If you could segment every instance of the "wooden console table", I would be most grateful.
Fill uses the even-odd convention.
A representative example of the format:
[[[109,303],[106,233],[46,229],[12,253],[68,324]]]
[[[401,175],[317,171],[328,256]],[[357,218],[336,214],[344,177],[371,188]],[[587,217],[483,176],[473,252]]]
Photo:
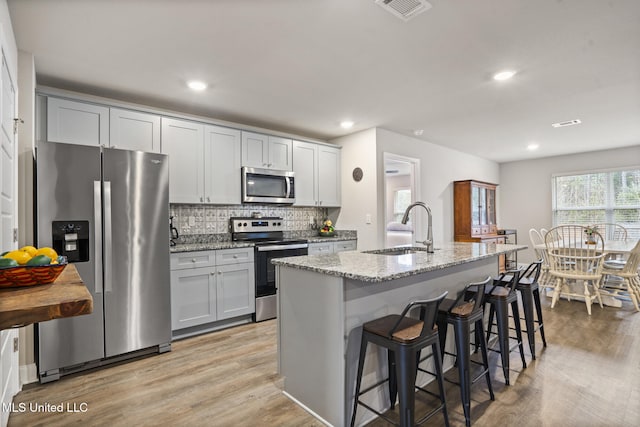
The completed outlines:
[[[80,277],[74,264],[69,264],[52,284],[0,289],[0,329],[7,329],[59,318],[76,316],[91,313],[93,309],[93,298]]]

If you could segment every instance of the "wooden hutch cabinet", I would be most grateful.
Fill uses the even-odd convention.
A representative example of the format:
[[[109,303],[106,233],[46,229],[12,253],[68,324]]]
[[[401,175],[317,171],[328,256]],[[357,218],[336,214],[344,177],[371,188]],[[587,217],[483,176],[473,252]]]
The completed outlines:
[[[454,181],[454,240],[461,242],[506,243],[505,235],[499,235],[496,220],[496,184],[472,180]],[[499,256],[500,271],[504,269],[505,256]]]

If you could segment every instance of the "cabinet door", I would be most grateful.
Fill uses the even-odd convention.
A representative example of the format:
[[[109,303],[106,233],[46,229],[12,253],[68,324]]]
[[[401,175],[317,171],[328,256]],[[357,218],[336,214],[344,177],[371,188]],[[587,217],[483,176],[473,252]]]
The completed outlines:
[[[308,255],[316,255],[333,253],[333,242],[326,242],[324,243],[312,243],[308,245]]]
[[[217,320],[217,292],[216,285],[215,268],[198,268],[191,270],[179,270],[171,271],[171,306],[172,330],[176,330],[212,322]]]
[[[266,135],[249,132],[242,132],[242,166],[261,168],[265,168],[268,167],[268,136]]]
[[[496,220],[495,197],[496,192],[495,189],[487,188],[486,191],[486,205],[487,217],[488,233],[493,234],[491,233],[496,233],[497,229]]]
[[[117,148],[160,153],[160,117],[156,115],[121,109],[110,108],[110,147]]]
[[[284,138],[272,136],[268,136],[268,148],[267,167],[270,169],[292,171],[292,140]]]
[[[98,105],[49,97],[47,105],[47,141],[92,146],[109,145],[109,109]]]
[[[295,174],[295,188],[296,206],[313,206],[317,205],[318,198],[317,191],[317,170],[318,166],[317,161],[318,149],[318,145],[310,143],[298,141],[293,141],[292,149],[293,151],[293,170]]]
[[[163,117],[161,121],[162,127],[161,143],[162,153],[169,155],[169,197],[171,203],[197,203],[204,202],[204,182],[203,171],[204,167],[203,138],[203,126],[193,122],[171,119]]]
[[[246,263],[217,266],[217,305],[218,320],[230,318],[255,312],[255,276],[253,263]]]
[[[204,170],[204,191],[206,203],[229,204],[241,204],[241,134],[238,130],[216,126],[205,126],[204,157],[205,161]]]
[[[337,253],[345,251],[351,251],[356,250],[357,246],[357,241],[355,240],[348,240],[350,241],[346,241],[334,242],[334,248],[333,253]]]
[[[319,205],[325,207],[339,207],[341,204],[341,165],[340,150],[335,148],[318,145],[318,195]]]

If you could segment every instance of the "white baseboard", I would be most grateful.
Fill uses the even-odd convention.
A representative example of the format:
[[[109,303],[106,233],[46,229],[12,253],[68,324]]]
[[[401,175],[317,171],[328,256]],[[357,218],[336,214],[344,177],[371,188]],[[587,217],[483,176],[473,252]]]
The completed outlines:
[[[37,371],[37,367],[35,363],[33,363],[26,365],[21,365],[19,368],[19,376],[20,386],[22,387],[23,385],[33,383],[38,381]]]

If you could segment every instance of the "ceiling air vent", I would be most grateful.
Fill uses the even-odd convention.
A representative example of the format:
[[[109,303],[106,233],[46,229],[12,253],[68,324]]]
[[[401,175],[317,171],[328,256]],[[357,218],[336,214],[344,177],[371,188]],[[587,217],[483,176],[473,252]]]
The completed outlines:
[[[552,127],[557,128],[575,125],[579,124],[582,122],[578,119],[575,119],[573,120],[566,121],[562,122],[554,123],[553,122]]]
[[[375,3],[379,5],[384,9],[388,11],[397,17],[405,21],[405,22],[423,12],[431,8],[431,4],[424,0],[375,0]]]

